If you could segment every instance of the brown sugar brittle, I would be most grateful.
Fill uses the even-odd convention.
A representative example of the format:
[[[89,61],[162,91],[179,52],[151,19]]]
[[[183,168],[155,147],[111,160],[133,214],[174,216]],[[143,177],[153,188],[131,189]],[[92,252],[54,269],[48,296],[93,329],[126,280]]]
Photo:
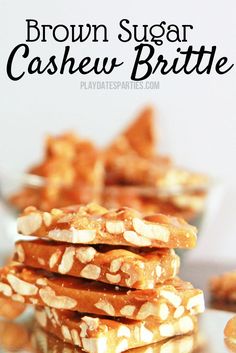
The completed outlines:
[[[125,351],[128,353],[190,353],[195,352],[194,348],[198,348],[198,341],[196,332],[195,333],[178,336],[171,338],[162,340],[156,343],[150,344],[129,350]],[[47,350],[47,353],[83,353],[84,351],[82,348],[73,344],[67,343],[63,340],[47,332],[39,326],[37,324],[31,338],[34,349],[36,353],[45,353]],[[90,351],[92,353],[105,353],[100,351],[95,349]],[[113,349],[112,353],[116,353],[114,347],[114,343],[112,343],[111,348]],[[73,331],[73,338],[75,339],[75,331]],[[116,341],[118,339],[116,336]],[[105,351],[107,353],[110,351]]]
[[[160,341],[173,336],[180,335],[193,332],[196,328],[196,318],[186,315],[178,319],[173,319],[161,324],[154,319],[143,321],[138,321],[123,319],[117,320],[101,317],[95,317],[67,311],[61,311],[46,307],[44,308],[37,308],[36,315],[36,319],[39,325],[49,332],[57,336],[67,343],[73,344],[82,348],[87,352],[100,353],[119,353],[130,349]]]
[[[100,151],[89,141],[83,140],[71,133],[53,137],[49,136],[46,142],[44,160],[39,164],[31,168],[28,172],[43,178],[42,181],[43,185],[41,185],[36,188],[28,186],[24,188],[18,193],[11,196],[10,202],[20,209],[29,205],[33,205],[39,207],[44,210],[49,210],[59,204],[62,207],[72,204],[83,203],[94,201],[99,201],[101,190],[103,186],[104,170]]]
[[[152,186],[153,187],[164,188],[167,190],[177,186],[178,187],[193,189],[198,187],[202,188],[206,188],[208,184],[208,178],[202,174],[189,171],[185,169],[178,168],[172,165],[168,157],[160,156],[150,160],[134,155],[115,155],[109,160],[106,181],[107,184]]]
[[[221,275],[212,277],[210,283],[210,290],[213,298],[219,300],[227,302],[236,302],[236,270],[234,271],[228,272]]]
[[[16,318],[22,314],[25,310],[26,309],[26,305],[23,303],[14,301],[14,300],[7,298],[0,298],[0,317],[2,317],[9,320],[12,320]],[[7,292],[4,293],[7,294]],[[0,290],[1,292],[1,288]]]
[[[169,170],[170,166],[170,162],[169,158],[160,156],[152,160],[146,159],[137,155],[127,154],[126,155],[112,154],[106,161],[106,184],[131,185],[135,185],[158,186],[158,182],[163,180]]]
[[[128,350],[132,353],[180,352],[193,350],[193,340],[188,340],[186,344],[168,344],[167,340],[173,336],[193,333],[197,328],[197,315],[204,311],[204,299],[202,291],[176,277],[181,263],[173,248],[194,248],[197,240],[197,230],[183,219],[166,215],[170,213],[192,215],[201,210],[205,192],[194,187],[207,184],[205,176],[175,167],[169,157],[155,155],[155,139],[152,110],[148,108],[121,134],[102,153],[90,142],[69,134],[47,138],[44,161],[32,168],[29,172],[39,176],[45,182],[36,191],[26,187],[18,197],[21,206],[30,200],[38,207],[28,206],[18,218],[17,225],[19,234],[35,236],[35,240],[21,240],[16,243],[15,254],[12,263],[0,270],[0,300],[23,305],[30,304],[36,306],[36,320],[43,329],[69,344],[74,345],[73,352],[106,353],[120,353]],[[116,202],[118,207],[109,210],[103,206]],[[125,206],[127,198],[130,206],[142,210],[143,214]],[[49,351],[47,345],[48,339],[43,337],[44,353]],[[165,347],[158,346],[156,342],[165,341]],[[115,197],[111,192],[112,187],[117,188]],[[71,352],[66,346],[61,353]],[[144,192],[139,195],[135,192],[139,188]],[[90,200],[103,204],[86,203]],[[127,187],[133,189],[126,194]],[[156,213],[161,210],[166,214]]]
[[[169,156],[163,156],[155,153],[156,147],[156,142],[155,129],[153,121],[153,112],[151,108],[146,108],[134,122],[122,133],[114,140],[112,144],[105,149],[104,153],[104,157],[106,173],[106,184],[111,185],[135,185],[171,188],[178,186],[184,188],[206,187],[208,184],[208,178],[203,174],[191,172],[185,169],[176,167]],[[177,196],[172,202],[180,203]]]
[[[49,136],[47,140],[46,147],[45,160],[40,164],[30,169],[30,173],[44,177],[58,187],[63,185],[68,186],[75,182],[77,183],[88,184],[92,187],[100,181],[96,172],[97,162],[99,161],[100,153],[94,145],[89,141],[81,139],[73,134],[66,134],[54,137]]]
[[[95,204],[90,204],[86,206],[79,206],[60,209],[52,209],[50,213],[40,211],[32,207],[27,208],[18,219],[18,232],[25,235],[33,235],[39,237],[44,237],[52,240],[82,244],[105,244],[144,247],[185,248],[193,248],[196,244],[196,228],[188,224],[183,219],[159,214],[144,217],[139,213],[131,209],[123,208],[109,211],[102,207]]]
[[[18,241],[16,244],[15,261],[22,263],[27,266],[43,269],[47,271],[52,272],[90,279],[131,288],[147,289],[156,287],[155,285],[175,276],[178,272],[179,268],[179,258],[172,249],[149,249],[151,250],[133,248],[119,249],[109,246],[99,246],[95,247],[89,246],[73,246],[55,242],[36,240],[31,241]]]
[[[148,188],[136,186],[112,185],[105,188],[102,195],[102,203],[107,209],[125,207],[132,207],[146,215],[157,213],[162,213],[168,215],[173,215],[184,218],[186,220],[193,219],[195,214],[202,211],[204,207],[205,193],[201,192],[195,192],[187,194],[183,194],[172,196],[159,195],[155,188]]]
[[[154,110],[150,107],[143,110],[134,122],[122,133],[104,150],[104,155],[106,184],[128,184],[141,185],[152,184],[155,177],[160,178],[166,170],[171,164],[171,161],[169,157],[165,156],[156,155],[156,136],[154,122]]]
[[[150,107],[148,107],[143,110],[133,122],[129,125],[127,129],[114,139],[110,146],[107,147],[105,152],[109,155],[115,153],[123,154],[136,154],[145,158],[150,158],[155,155],[156,139],[155,129],[154,124],[154,110]]]
[[[32,205],[46,212],[55,207],[64,207],[74,204],[86,204],[90,202],[98,202],[107,207],[121,207],[126,206],[138,209],[145,214],[160,212],[193,220],[204,208],[207,190],[209,186],[209,179],[204,175],[176,167],[169,156],[163,156],[156,152],[156,141],[153,108],[147,107],[140,113],[135,121],[112,141],[110,145],[102,150],[97,148],[92,142],[81,138],[72,133],[65,133],[58,136],[48,136],[45,143],[45,151],[43,161],[31,168],[28,172],[42,178],[41,182],[36,188],[29,183],[19,192],[9,197],[9,202],[18,209],[22,210],[27,206]],[[139,197],[132,195],[132,197],[111,195],[109,186],[121,187],[125,185],[150,188],[166,193],[167,197]],[[173,195],[172,190],[179,192]]]
[[[148,289],[142,290],[120,287],[74,277],[55,275],[44,271],[29,269],[19,265],[13,266],[2,268],[0,279],[0,293],[1,297],[8,297],[18,301],[35,304],[42,306],[44,305],[63,310],[64,309],[75,311],[91,313],[97,315],[119,316],[139,320],[144,320],[151,316],[157,317],[160,321],[164,321],[171,316],[178,318],[186,314],[197,314],[203,312],[204,308],[204,300],[202,291],[192,287],[190,283],[176,279],[168,280],[163,284],[157,285],[155,289]]]

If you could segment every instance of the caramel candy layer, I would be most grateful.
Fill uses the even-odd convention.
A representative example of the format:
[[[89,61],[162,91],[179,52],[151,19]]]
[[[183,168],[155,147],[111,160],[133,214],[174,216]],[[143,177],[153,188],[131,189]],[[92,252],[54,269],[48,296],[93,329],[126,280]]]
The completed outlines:
[[[166,338],[193,332],[196,327],[197,318],[187,315],[174,320],[169,320],[164,323],[159,323],[154,319],[143,321],[124,320],[126,319],[116,320],[89,316],[69,311],[64,312],[46,307],[36,309],[36,319],[39,325],[49,332],[59,337],[64,341],[82,348],[87,352],[92,353],[119,353],[134,348],[160,341]]]
[[[178,272],[180,263],[179,258],[172,249],[145,250],[141,250],[142,248],[119,249],[109,246],[70,246],[63,243],[52,242],[43,240],[35,240],[31,241],[20,241],[16,243],[16,250],[14,260],[22,263],[27,266],[38,268],[57,273],[90,279],[131,288],[147,289],[156,287],[155,285],[175,276]]]
[[[183,219],[159,214],[144,217],[136,211],[127,208],[123,208],[109,211],[102,207],[95,204],[90,204],[86,206],[78,206],[61,209],[52,209],[50,213],[41,211],[33,207],[26,208],[22,215],[18,219],[18,232],[25,235],[34,235],[40,237],[44,237],[53,240],[72,243],[95,244],[106,244],[143,247],[186,248],[193,248],[196,244],[196,228],[188,224]]]
[[[155,289],[137,290],[130,290],[126,288],[117,286],[107,285],[103,283],[73,277],[56,275],[43,271],[24,268],[22,265],[15,266],[14,265],[2,269],[0,279],[0,295],[10,297],[14,300],[60,309],[65,309],[99,315],[122,317],[139,320],[144,320],[151,316],[156,317],[160,322],[166,320],[170,317],[178,318],[190,313],[191,315],[203,312],[204,308],[204,300],[202,291],[193,288],[191,284],[178,279],[171,280],[159,285]]]
[[[196,332],[192,334],[188,334],[177,336],[173,338],[165,339],[157,343],[147,345],[129,350],[125,351],[131,353],[188,353],[195,352],[195,348],[198,348],[197,336]],[[70,344],[63,341],[57,337],[47,332],[39,326],[37,325],[34,330],[31,339],[35,353],[83,353],[84,351],[81,347]],[[98,349],[97,351],[91,351],[91,353],[96,352],[100,353]],[[115,350],[112,352],[115,353]]]
[[[128,154],[124,155],[113,152],[106,164],[107,164],[106,184],[111,185],[143,185],[164,188],[168,192],[185,190],[185,191],[197,188],[201,188],[206,189],[209,185],[209,179],[203,174],[193,172],[171,165],[171,162],[169,158],[164,156],[156,156],[155,158],[149,159],[144,158],[137,155]]]
[[[211,281],[210,282],[210,288],[212,296],[216,299],[221,300],[228,302],[236,302],[236,271],[231,271],[233,272],[228,272],[218,276],[212,277]]]

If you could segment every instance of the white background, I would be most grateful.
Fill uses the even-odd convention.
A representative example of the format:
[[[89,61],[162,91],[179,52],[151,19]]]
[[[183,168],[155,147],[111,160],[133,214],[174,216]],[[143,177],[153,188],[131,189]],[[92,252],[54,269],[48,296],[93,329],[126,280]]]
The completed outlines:
[[[178,164],[207,173],[220,179],[227,187],[213,223],[207,225],[194,256],[198,257],[230,259],[234,257],[236,227],[235,223],[236,199],[234,185],[236,170],[235,156],[236,152],[236,110],[235,97],[236,81],[235,68],[225,75],[169,75],[164,77],[154,74],[149,80],[160,81],[160,90],[95,90],[80,90],[80,80],[94,80],[94,76],[69,75],[41,76],[36,75],[26,76],[18,82],[10,81],[6,74],[6,62],[11,51],[17,44],[26,42],[26,18],[36,18],[40,24],[100,24],[107,24],[109,43],[74,43],[71,48],[73,56],[81,59],[85,56],[117,56],[126,62],[123,67],[112,74],[112,80],[128,80],[135,55],[133,50],[135,42],[123,44],[118,41],[119,21],[123,18],[128,18],[132,24],[153,24],[163,22],[179,24],[193,24],[194,30],[189,33],[189,43],[179,45],[183,48],[192,43],[196,49],[205,44],[207,48],[217,44],[217,56],[227,56],[231,63],[236,63],[236,52],[235,1],[188,1],[121,1],[117,2],[105,1],[26,1],[0,0],[0,170],[15,171],[23,170],[40,158],[44,133],[55,133],[69,129],[73,129],[83,136],[93,139],[100,145],[105,145],[145,104],[153,104],[158,112],[158,129],[160,133],[160,151],[172,154]],[[30,44],[30,57],[40,56],[46,65],[48,57],[55,54],[59,59],[62,55],[64,45],[71,43],[55,43],[50,36],[47,43],[37,42]],[[156,49],[156,55],[162,53],[174,58],[177,45],[166,43]],[[16,68],[26,67],[29,59],[17,61]],[[108,80],[103,75],[95,79]],[[225,238],[229,245],[225,247]]]

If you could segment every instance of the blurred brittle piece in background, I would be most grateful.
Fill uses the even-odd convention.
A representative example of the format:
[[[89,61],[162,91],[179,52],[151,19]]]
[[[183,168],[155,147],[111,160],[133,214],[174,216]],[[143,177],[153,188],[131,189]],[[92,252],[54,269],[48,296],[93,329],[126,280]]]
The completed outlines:
[[[139,156],[148,159],[154,157],[156,153],[156,137],[154,121],[154,111],[152,107],[148,107],[141,111],[141,112],[135,120],[121,133],[117,136],[105,150],[106,153],[125,155],[130,154]]]
[[[31,168],[25,176],[36,176],[41,179],[39,185],[27,185],[27,181],[20,191],[13,193],[8,199],[11,205],[20,211],[31,204],[45,211],[55,207],[64,207],[74,204],[84,204],[95,201],[100,203],[106,207],[121,207],[125,206],[135,208],[145,214],[160,212],[185,218],[190,221],[196,218],[204,209],[207,192],[209,188],[209,178],[203,174],[191,172],[183,168],[177,167],[169,156],[159,155],[158,150],[156,132],[154,124],[154,112],[151,107],[147,107],[139,114],[137,118],[106,147],[102,150],[97,148],[91,141],[81,139],[72,133],[66,133],[59,136],[50,136],[46,139],[44,159],[41,163]]]
[[[129,207],[133,207],[142,212],[148,214],[159,212],[183,217],[189,220],[193,219],[199,212],[203,211],[209,181],[208,177],[202,174],[188,171],[182,168],[176,167],[170,157],[157,154],[156,137],[151,132],[155,131],[153,110],[147,107],[138,117],[136,121],[132,124],[111,143],[104,151],[105,169],[105,185],[102,201],[105,207],[120,207],[124,205]],[[143,148],[146,144],[147,149]]]
[[[25,325],[19,323],[8,321],[0,321],[0,345],[7,353],[7,351],[11,351],[32,352],[30,338],[30,333],[28,329]]]
[[[11,320],[16,318],[22,314],[25,310],[26,309],[26,305],[23,303],[18,302],[11,300],[13,299],[0,298],[0,317]]]
[[[92,200],[99,201],[103,180],[103,167],[99,151],[90,141],[82,140],[73,134],[68,133],[55,137],[49,136],[46,141],[45,150],[45,154],[43,162],[33,167],[29,171],[30,174],[42,177],[44,181],[44,185],[37,187],[26,187],[18,193],[11,196],[10,201],[13,204],[20,210],[30,205],[37,206],[45,210],[48,210],[59,205],[63,207],[72,204],[86,203]]]
[[[213,299],[219,301],[232,303],[236,304],[236,270],[228,272],[222,274],[222,275],[212,277],[210,281],[210,291]]]
[[[155,189],[151,188],[149,190],[150,192],[146,189],[128,186],[113,185],[115,186],[107,186],[104,191],[103,196],[103,204],[108,208],[117,208],[125,204],[127,207],[134,208],[145,214],[162,213],[172,215],[186,219],[193,219],[197,212],[201,212],[204,206],[204,200],[205,196],[202,192],[191,194],[191,193],[173,196],[160,196],[155,195]]]

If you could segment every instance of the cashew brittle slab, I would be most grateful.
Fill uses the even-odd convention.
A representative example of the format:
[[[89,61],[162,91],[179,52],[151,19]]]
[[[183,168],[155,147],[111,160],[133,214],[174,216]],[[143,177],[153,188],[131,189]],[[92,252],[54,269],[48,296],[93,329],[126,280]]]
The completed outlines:
[[[129,353],[190,353],[195,352],[195,348],[198,348],[198,344],[197,333],[187,334],[166,339],[159,342],[132,349],[125,352]],[[84,351],[81,347],[77,346],[64,342],[60,339],[53,335],[47,332],[39,326],[36,326],[32,335],[31,339],[35,353],[83,353]],[[95,351],[90,351],[92,353]],[[115,350],[112,351],[115,353]],[[114,345],[113,343],[112,349]]]
[[[186,222],[183,219],[159,214],[144,217],[136,211],[127,208],[123,208],[109,211],[102,207],[95,204],[90,204],[86,206],[78,206],[61,209],[52,209],[50,213],[43,212],[33,207],[26,208],[22,215],[18,219],[18,232],[25,235],[33,235],[39,237],[44,237],[52,240],[82,244],[106,244],[130,246],[136,247],[193,248],[196,244],[197,236],[196,238],[197,229]]]
[[[15,260],[27,266],[38,268],[57,273],[90,279],[126,287],[143,289],[154,288],[157,283],[161,283],[170,278],[173,278],[178,272],[180,263],[179,258],[172,249],[156,249],[145,250],[134,248],[119,249],[109,246],[75,246],[42,240],[35,240],[31,241],[19,241],[16,243]]]
[[[204,300],[202,291],[193,288],[191,284],[176,278],[159,285],[155,289],[137,290],[139,289],[131,290],[126,288],[73,277],[56,275],[38,270],[28,269],[22,266],[13,266],[2,268],[0,279],[0,295],[5,297],[10,294],[11,298],[27,303],[37,304],[41,306],[47,306],[58,309],[64,309],[101,315],[123,317],[139,320],[144,320],[154,315],[161,323],[170,317],[179,318],[186,314],[198,314],[204,311]]]
[[[73,344],[82,348],[87,352],[92,353],[119,353],[134,348],[142,346],[163,340],[167,338],[192,332],[196,329],[197,319],[189,315],[186,315],[178,319],[170,320],[160,324],[157,320],[153,319],[144,321],[137,321],[121,319],[117,320],[103,318],[84,315],[77,313],[73,313],[69,311],[60,311],[46,307],[36,309],[36,319],[39,325],[49,332],[55,335],[68,343]]]

